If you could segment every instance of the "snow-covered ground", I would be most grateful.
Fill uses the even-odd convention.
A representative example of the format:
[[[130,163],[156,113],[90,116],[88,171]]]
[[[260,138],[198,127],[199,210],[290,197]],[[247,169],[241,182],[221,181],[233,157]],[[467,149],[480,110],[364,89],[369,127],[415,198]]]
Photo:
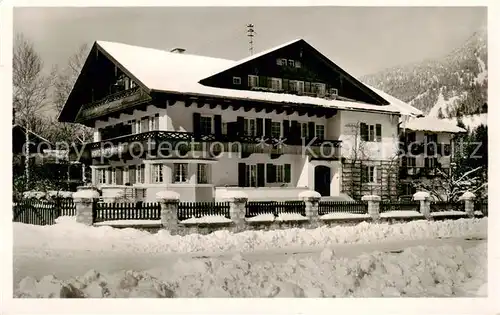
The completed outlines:
[[[297,229],[266,231],[249,231],[237,234],[221,231],[206,235],[173,236],[163,231],[155,234],[129,229],[115,229],[108,227],[89,227],[78,224],[71,218],[61,218],[55,226],[36,226],[14,223],[14,286],[18,297],[52,296],[119,297],[135,296],[146,297],[174,296],[179,297],[216,296],[247,297],[286,296],[470,296],[485,292],[486,272],[486,241],[465,241],[464,236],[485,236],[487,232],[487,219],[464,219],[434,222],[423,220],[400,224],[383,224],[363,223],[353,226],[324,227],[311,230]],[[81,278],[90,269],[99,270],[101,276],[91,273]],[[63,280],[43,276],[52,274]]]

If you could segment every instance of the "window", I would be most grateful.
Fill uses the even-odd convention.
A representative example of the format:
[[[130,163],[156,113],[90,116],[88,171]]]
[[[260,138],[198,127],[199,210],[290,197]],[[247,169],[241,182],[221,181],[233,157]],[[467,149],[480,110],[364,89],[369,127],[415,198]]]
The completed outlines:
[[[245,164],[245,186],[248,187],[257,187],[257,167],[254,163],[254,165],[247,164],[246,166]]]
[[[270,78],[271,80],[271,88],[274,90],[281,90],[282,88],[282,80],[278,78]]]
[[[407,167],[416,167],[416,157],[407,157]]]
[[[200,133],[203,135],[211,135],[212,133],[212,117],[210,116],[200,116]]]
[[[414,132],[409,132],[406,137],[407,141],[408,144],[415,143],[416,141],[416,133]]]
[[[301,62],[299,61],[295,61],[295,67],[297,68],[301,68]]]
[[[436,158],[425,158],[424,164],[425,162],[425,168],[436,168],[438,165],[438,159]]]
[[[290,59],[289,61],[288,59],[288,66],[294,67],[295,65],[295,61]]]
[[[116,168],[111,168],[110,173],[110,184],[116,185],[117,181],[116,180]]]
[[[200,184],[206,184],[209,182],[208,177],[208,164],[197,164],[197,183]]]
[[[102,168],[100,169],[96,169],[96,173],[97,183],[100,184],[106,184],[106,177],[107,169]]]
[[[361,123],[360,126],[361,139],[364,141],[368,141],[373,142],[373,141],[380,142],[382,141],[381,132],[381,124],[369,125],[365,123]]]
[[[302,138],[304,138],[308,139],[308,124],[306,123],[302,123],[301,126],[301,134]]]
[[[426,134],[425,137],[425,142],[428,143],[437,143],[437,134]]]
[[[324,95],[326,90],[326,85],[323,83],[312,83],[311,86],[311,92],[315,93],[319,95]]]
[[[236,85],[240,85],[241,83],[241,78],[239,77],[233,77],[233,84]]]
[[[123,169],[123,184],[126,185],[130,183],[129,176],[129,167],[127,166],[126,165]]]
[[[225,135],[229,134],[228,133],[228,123],[226,122],[222,122],[221,125],[221,133]]]
[[[267,171],[266,176],[268,184],[269,183],[290,183],[291,181],[291,166],[290,164],[278,165],[271,164],[267,164]]]
[[[144,183],[145,181],[145,165],[142,164],[137,166],[136,175],[136,182],[139,183]]]
[[[188,164],[186,163],[174,163],[174,174],[175,174],[174,178],[174,182],[177,183],[184,183],[188,182],[187,173]]]
[[[159,130],[159,114],[155,114],[154,116],[150,117],[150,130]]]
[[[291,91],[295,91],[299,93],[303,93],[304,91],[304,81],[289,80],[290,89]]]
[[[281,66],[282,64],[282,60],[283,59],[279,58],[277,59],[276,60],[276,64]]]
[[[325,129],[324,125],[320,125],[316,124],[315,129],[316,137],[321,140],[324,140],[325,136]]]
[[[248,136],[256,136],[256,119],[244,119],[244,134]]]
[[[362,182],[365,183],[375,183],[375,167],[373,166],[363,166],[362,169]]]
[[[259,77],[254,75],[248,75],[248,86],[251,87],[258,87],[259,85]],[[278,60],[280,60],[279,58]]]
[[[136,121],[134,120],[130,120],[126,123],[131,126],[131,134],[136,134],[137,132]]]
[[[287,66],[287,59],[286,58],[282,58],[281,61],[282,66]]]
[[[276,165],[276,181],[277,183],[281,183],[284,182],[284,165]]]
[[[140,126],[140,132],[148,132],[149,130],[149,117],[145,117],[141,119]]]
[[[153,183],[162,183],[163,181],[163,164],[152,164],[151,167],[151,178]]]
[[[271,137],[277,139],[281,138],[281,122],[272,122],[271,129]]]

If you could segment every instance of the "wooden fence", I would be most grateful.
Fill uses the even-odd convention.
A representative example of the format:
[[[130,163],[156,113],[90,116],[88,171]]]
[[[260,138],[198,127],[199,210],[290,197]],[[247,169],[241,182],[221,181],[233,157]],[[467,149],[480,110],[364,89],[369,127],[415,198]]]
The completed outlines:
[[[420,210],[420,203],[421,202],[417,201],[399,200],[401,201],[385,201],[380,203],[380,210],[379,208],[380,213],[391,211],[415,211],[419,212]]]
[[[363,201],[320,201],[318,207],[318,215],[322,215],[330,213],[343,213],[364,214],[368,214],[368,203]]]
[[[246,203],[246,217],[253,217],[258,215],[267,214],[272,214],[276,217],[282,213],[297,214],[305,216],[305,203],[302,201],[252,201]]]
[[[229,219],[230,218],[229,209],[229,202],[180,202],[178,208],[178,220],[185,220],[191,218],[200,218],[204,216],[223,216]]]
[[[93,208],[93,221],[98,222],[114,220],[160,220],[160,204],[157,202],[135,202],[115,203],[95,202]]]
[[[72,198],[61,198],[53,200],[24,199],[16,203],[13,207],[13,222],[19,222],[27,224],[42,225],[50,225],[55,224],[55,219],[61,216],[72,216],[76,215],[76,209]]]

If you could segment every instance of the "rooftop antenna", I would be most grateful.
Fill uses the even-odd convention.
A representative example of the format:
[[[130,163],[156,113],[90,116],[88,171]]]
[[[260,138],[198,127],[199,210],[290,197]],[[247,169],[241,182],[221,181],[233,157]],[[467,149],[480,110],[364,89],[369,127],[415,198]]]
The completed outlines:
[[[253,38],[255,35],[254,24],[248,24],[246,25],[247,29],[247,35],[249,38],[249,47],[250,55],[253,55]]]

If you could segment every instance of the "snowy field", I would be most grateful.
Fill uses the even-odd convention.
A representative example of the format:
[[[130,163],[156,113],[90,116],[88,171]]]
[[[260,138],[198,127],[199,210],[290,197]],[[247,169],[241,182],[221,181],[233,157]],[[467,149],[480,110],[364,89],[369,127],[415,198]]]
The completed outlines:
[[[236,234],[222,231],[206,235],[173,236],[163,230],[155,234],[129,229],[115,229],[108,227],[89,227],[78,224],[71,218],[61,218],[55,226],[36,226],[14,223],[14,285],[15,297],[274,297],[419,296],[469,296],[486,295],[487,272],[486,267],[487,250],[486,241],[473,239],[487,236],[487,219],[464,219],[434,222],[423,220],[398,224],[381,224],[363,223],[353,226],[323,227],[311,230],[297,229],[266,231],[248,231]]]

